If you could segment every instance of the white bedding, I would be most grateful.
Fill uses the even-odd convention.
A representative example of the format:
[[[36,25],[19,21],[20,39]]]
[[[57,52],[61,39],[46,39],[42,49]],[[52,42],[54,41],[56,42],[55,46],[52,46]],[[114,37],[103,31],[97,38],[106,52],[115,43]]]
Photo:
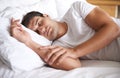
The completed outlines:
[[[40,68],[35,69],[27,72],[23,71],[14,71],[7,67],[4,63],[0,61],[0,78],[120,78],[120,62],[107,61],[89,60],[83,60],[82,63],[83,68],[78,68],[70,71],[66,71],[55,69],[48,67],[44,66]],[[35,0],[21,0],[19,1],[15,0],[0,0],[0,17],[5,17],[10,18],[12,17],[22,19],[22,16],[26,13],[33,10],[42,11],[43,13],[47,13],[52,17],[55,19],[61,18],[63,16],[70,6],[71,3],[77,0],[36,0],[36,3]],[[9,5],[7,5],[8,2],[9,3],[11,4]],[[67,5],[64,4],[68,3],[67,4]],[[28,4],[27,2],[28,1]],[[26,6],[25,4],[26,3]],[[53,5],[50,5],[51,4]]]
[[[23,72],[25,71],[19,72],[15,72],[10,69],[4,64],[0,61],[0,78],[119,78],[120,76],[120,63],[111,61],[105,61],[89,60],[86,60],[82,61],[83,66],[82,68],[78,68],[70,71],[66,71],[55,69],[49,67],[43,66],[42,68],[38,68],[30,71],[28,72]]]

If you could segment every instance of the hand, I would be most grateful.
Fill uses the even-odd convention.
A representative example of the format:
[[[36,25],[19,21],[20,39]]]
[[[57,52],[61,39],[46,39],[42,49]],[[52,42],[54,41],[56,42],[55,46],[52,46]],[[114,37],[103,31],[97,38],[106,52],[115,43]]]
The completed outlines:
[[[28,32],[24,30],[19,22],[19,20],[14,20],[12,17],[11,22],[10,30],[11,36],[12,36],[18,40],[24,43],[28,42],[31,38]]]
[[[49,49],[50,51],[46,53],[46,55],[44,59],[48,64],[52,65],[54,63],[59,64],[67,57],[69,57],[73,59],[77,59],[78,58],[75,52],[72,48],[66,48],[58,46],[45,46],[47,47],[43,47],[43,49]]]
[[[21,27],[22,29],[20,22],[19,24],[19,20],[15,20],[13,17],[11,20],[10,31],[11,36],[12,34],[12,29],[15,27]]]

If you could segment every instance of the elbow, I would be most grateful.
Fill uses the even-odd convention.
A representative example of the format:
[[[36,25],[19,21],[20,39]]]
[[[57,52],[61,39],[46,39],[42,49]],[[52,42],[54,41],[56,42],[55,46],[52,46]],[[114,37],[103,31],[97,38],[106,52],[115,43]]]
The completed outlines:
[[[103,24],[101,28],[99,29],[101,30],[105,30],[104,33],[104,34],[107,33],[107,35],[111,37],[111,39],[114,39],[118,37],[119,35],[120,37],[120,28],[115,22],[111,21],[108,22]]]
[[[81,63],[79,59],[77,59],[73,61],[68,63],[65,65],[64,65],[63,69],[68,71],[71,70],[78,68],[82,67],[81,66]]]
[[[64,69],[67,71],[74,70],[72,69],[80,68],[81,67],[81,63],[77,64],[73,64],[75,65],[68,67],[70,68]]]
[[[118,34],[117,37],[120,36],[120,27],[118,25],[116,28],[116,33]]]
[[[68,58],[66,59],[61,63],[58,65],[56,64],[50,65],[54,68],[68,71],[71,70],[78,68],[82,67],[81,66],[81,63],[79,59],[74,59]]]
[[[114,27],[112,28],[114,32],[112,33],[114,34],[112,34],[114,38],[118,38],[116,37],[120,36],[120,27],[118,25],[114,25]]]

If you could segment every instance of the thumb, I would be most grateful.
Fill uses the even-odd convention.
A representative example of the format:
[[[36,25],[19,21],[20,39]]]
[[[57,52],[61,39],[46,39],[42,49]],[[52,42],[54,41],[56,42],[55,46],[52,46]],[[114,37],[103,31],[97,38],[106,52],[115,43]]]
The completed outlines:
[[[48,49],[50,47],[48,46],[40,46],[40,49]]]

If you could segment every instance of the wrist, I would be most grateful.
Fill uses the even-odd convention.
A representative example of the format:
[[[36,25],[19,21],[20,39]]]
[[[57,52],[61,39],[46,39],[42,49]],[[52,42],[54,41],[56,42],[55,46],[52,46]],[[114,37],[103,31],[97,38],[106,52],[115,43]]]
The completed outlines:
[[[82,54],[83,51],[77,48],[74,48],[75,55],[79,58],[83,56],[83,52]]]
[[[25,44],[25,45],[29,47],[30,46],[34,43],[33,42],[31,39],[23,43]]]
[[[71,50],[77,59],[78,57],[79,59],[79,56],[75,48],[71,48]]]
[[[39,50],[40,45],[32,40],[31,38],[30,40],[25,42],[26,46],[27,46],[32,49],[32,50],[37,51],[38,48]]]

